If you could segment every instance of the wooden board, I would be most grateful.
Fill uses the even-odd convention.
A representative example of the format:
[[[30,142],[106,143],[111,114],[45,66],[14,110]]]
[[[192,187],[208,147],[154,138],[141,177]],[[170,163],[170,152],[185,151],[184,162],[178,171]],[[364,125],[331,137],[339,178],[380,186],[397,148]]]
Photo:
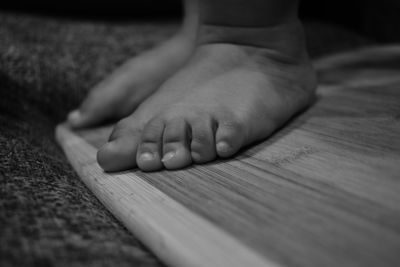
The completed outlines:
[[[317,102],[309,109],[291,121],[267,140],[237,155],[234,159],[195,166],[183,170],[146,173],[136,170],[110,174],[104,173],[95,161],[96,148],[106,140],[110,127],[73,132],[64,125],[57,126],[56,136],[72,165],[85,183],[110,211],[165,262],[173,266],[400,266],[400,45],[355,51],[322,59],[315,63],[320,79]]]

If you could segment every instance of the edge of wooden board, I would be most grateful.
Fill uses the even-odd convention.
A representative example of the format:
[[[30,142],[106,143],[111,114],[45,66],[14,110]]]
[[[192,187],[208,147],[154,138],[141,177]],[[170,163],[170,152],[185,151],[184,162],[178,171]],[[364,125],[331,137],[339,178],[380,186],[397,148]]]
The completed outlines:
[[[56,138],[74,169],[86,185],[112,214],[118,219],[137,237],[147,246],[163,261],[169,265],[179,267],[222,266],[249,266],[256,267],[261,266],[274,267],[279,265],[260,255],[215,225],[191,211],[130,171],[110,174],[105,173],[97,163],[96,158],[96,149],[82,138],[73,133],[66,125],[62,124],[56,127]]]

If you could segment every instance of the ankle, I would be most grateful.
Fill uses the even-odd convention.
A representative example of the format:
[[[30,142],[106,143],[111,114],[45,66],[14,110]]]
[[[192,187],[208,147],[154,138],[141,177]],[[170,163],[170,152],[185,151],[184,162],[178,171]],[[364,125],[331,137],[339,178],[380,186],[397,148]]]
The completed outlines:
[[[205,24],[200,24],[197,36],[197,44],[200,45],[204,44],[221,43],[235,44],[239,45],[257,47],[262,48],[271,52],[289,59],[294,59],[298,60],[307,59],[305,39],[303,27],[301,23],[297,18],[296,19],[279,24],[265,27],[247,27]]]
[[[199,23],[198,0],[185,0],[184,3],[184,16],[183,18],[181,27],[177,34],[188,41],[195,43],[196,41],[199,24]]]

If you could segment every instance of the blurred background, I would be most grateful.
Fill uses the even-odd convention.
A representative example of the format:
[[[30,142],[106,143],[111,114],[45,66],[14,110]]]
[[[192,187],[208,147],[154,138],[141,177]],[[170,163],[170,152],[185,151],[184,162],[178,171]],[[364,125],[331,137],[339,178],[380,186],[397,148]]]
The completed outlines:
[[[376,41],[387,42],[400,41],[400,1],[396,0],[357,0],[347,1],[343,0],[331,1],[317,1],[303,0],[301,2],[300,15],[304,20],[321,21],[338,25],[356,32]],[[35,13],[54,16],[77,17],[86,19],[115,20],[159,19],[172,18],[179,18],[181,11],[181,1],[177,0],[139,0],[125,1],[121,0],[105,1],[84,0],[58,1],[51,4],[44,0],[32,1],[14,0],[16,1],[1,1],[0,9],[14,12]]]

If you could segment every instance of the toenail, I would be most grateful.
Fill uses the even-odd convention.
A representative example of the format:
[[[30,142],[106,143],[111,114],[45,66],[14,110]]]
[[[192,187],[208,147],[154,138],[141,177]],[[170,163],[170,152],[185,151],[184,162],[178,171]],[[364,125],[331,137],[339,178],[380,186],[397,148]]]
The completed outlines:
[[[218,152],[229,152],[231,149],[230,145],[226,142],[224,141],[220,141],[222,142],[218,142],[216,146]]]
[[[153,158],[155,158],[153,154],[149,152],[146,152],[140,155],[140,160],[143,161],[151,161],[155,159]]]
[[[163,157],[161,161],[163,162],[168,161],[174,157],[175,157],[176,153],[174,152],[170,152],[166,153]]]

